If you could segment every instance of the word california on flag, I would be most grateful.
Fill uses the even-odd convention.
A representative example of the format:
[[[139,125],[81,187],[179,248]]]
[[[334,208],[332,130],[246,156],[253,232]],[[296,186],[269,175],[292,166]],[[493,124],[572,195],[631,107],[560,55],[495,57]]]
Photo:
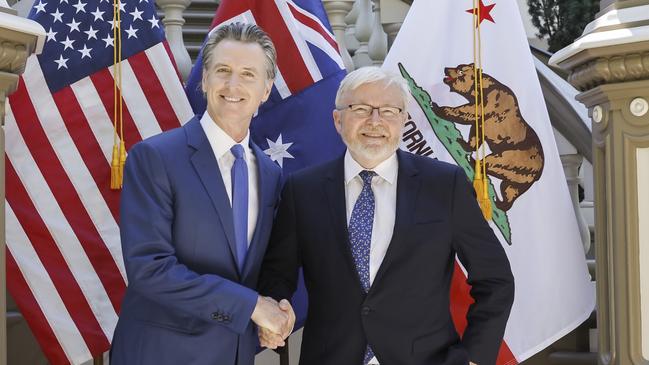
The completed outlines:
[[[47,35],[42,54],[30,57],[15,93],[10,96],[6,116],[6,228],[8,288],[51,364],[80,364],[100,355],[109,349],[124,292],[127,285],[119,237],[119,190],[111,190],[111,167],[113,146],[124,140],[126,149],[145,138],[180,125],[191,118],[192,113],[170,55],[153,0],[120,1],[118,5],[121,22],[121,68],[115,68],[113,1],[37,0],[28,17],[44,26]],[[115,98],[115,88],[121,91],[121,98]],[[115,121],[119,132],[115,135]]]
[[[408,111],[412,122],[407,124],[404,134],[416,127],[426,141],[419,148],[431,156],[461,166],[474,183],[483,212],[507,253],[515,279],[516,294],[497,364],[516,364],[535,354],[575,328],[591,314],[595,301],[594,284],[589,276],[574,213],[546,108],[516,2],[512,0],[459,0],[431,1],[419,0],[414,2],[383,66],[401,74],[409,83],[412,95]],[[466,325],[465,315],[472,301],[460,262],[454,277],[451,306],[456,327],[461,333]]]

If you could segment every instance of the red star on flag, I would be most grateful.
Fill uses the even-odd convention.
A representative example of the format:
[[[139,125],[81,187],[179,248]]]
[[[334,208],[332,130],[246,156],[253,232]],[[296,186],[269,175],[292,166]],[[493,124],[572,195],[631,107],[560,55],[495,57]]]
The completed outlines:
[[[479,16],[478,27],[484,19],[493,22],[491,23],[495,23],[495,22],[492,17],[491,18],[490,12],[496,4],[494,3],[489,5],[485,5],[482,0],[480,0],[479,5]],[[468,13],[477,15],[478,11],[478,8],[472,8],[465,11]]]

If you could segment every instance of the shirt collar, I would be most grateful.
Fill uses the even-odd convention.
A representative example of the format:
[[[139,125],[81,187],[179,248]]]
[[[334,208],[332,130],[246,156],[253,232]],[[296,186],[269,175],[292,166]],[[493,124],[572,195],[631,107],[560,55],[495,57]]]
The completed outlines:
[[[398,173],[398,161],[396,152],[374,168],[370,170],[375,172],[381,178],[391,184],[395,184]],[[358,176],[361,171],[366,170],[356,161],[355,161],[347,149],[344,159],[344,163],[345,185],[349,184],[351,180]]]
[[[216,124],[207,111],[205,111],[201,119],[200,123],[217,158],[218,159],[230,152],[231,147],[237,144],[221,127]],[[246,135],[240,143],[244,148],[247,153],[250,152],[249,143],[250,132],[248,130]]]

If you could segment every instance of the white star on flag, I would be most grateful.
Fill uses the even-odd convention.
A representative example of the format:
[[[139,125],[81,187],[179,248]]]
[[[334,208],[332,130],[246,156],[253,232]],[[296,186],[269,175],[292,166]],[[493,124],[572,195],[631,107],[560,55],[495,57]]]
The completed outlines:
[[[75,14],[79,12],[86,12],[85,9],[86,3],[82,3],[80,0],[76,3],[78,4],[73,5],[74,8],[76,8],[76,10]]]
[[[67,69],[67,64],[68,58],[63,58],[63,57],[61,54],[59,59],[54,61],[54,63],[55,61],[58,65],[57,69],[60,69],[62,67]]]
[[[50,27],[49,31],[46,34],[47,38],[46,42],[52,40],[56,41],[55,35],[56,37],[57,32],[54,32],[52,28]]]
[[[76,40],[70,40],[68,36],[66,36],[66,39],[67,40],[59,42],[62,43],[64,46],[64,50],[65,50],[69,48],[75,49],[74,48],[72,45],[75,41]]]
[[[83,32],[86,33],[88,36],[88,40],[91,39],[97,39],[96,33],[99,31],[92,28],[94,27],[90,26],[88,30]]]
[[[71,22],[72,23],[66,23],[66,24],[70,29],[70,33],[71,33],[76,30],[77,31],[79,31],[79,26],[81,23],[82,22],[78,22],[73,18]]]
[[[137,6],[132,13],[131,11],[130,13],[133,17],[133,21],[137,20],[138,19],[143,20],[142,16],[140,15],[144,12],[139,10],[138,11]]]
[[[132,23],[129,27],[129,29],[125,30],[128,35],[128,38],[126,39],[131,39],[129,38],[133,37],[137,38],[136,31],[137,33],[138,29],[134,29],[132,25]]]
[[[47,3],[42,3],[44,2],[40,1],[39,4],[35,5],[34,8],[35,10],[36,8],[37,12],[36,14],[40,13],[41,11],[46,12],[45,9],[45,5],[46,7]]]
[[[90,56],[91,47],[90,49],[85,45],[84,44],[83,49],[78,50],[81,54],[81,59],[86,58],[84,57],[92,58],[91,54]]]
[[[98,7],[94,12],[91,12],[91,13],[94,17],[94,21],[101,20],[103,21],[103,17],[102,16],[104,13],[104,11],[100,11]]]
[[[109,35],[106,36],[108,37],[101,39],[106,43],[105,48],[114,46],[113,45],[113,43],[114,39]]]
[[[270,158],[273,161],[277,162],[281,168],[283,166],[283,159],[288,158],[295,159],[287,150],[294,142],[284,144],[282,140],[282,135],[280,134],[275,142],[271,141],[270,139],[266,139],[268,144],[269,148],[264,151]]]
[[[62,17],[63,13],[59,12],[59,11],[58,7],[55,12],[50,14],[51,15],[54,17],[54,21],[52,22],[56,23],[58,21],[62,22]]]
[[[151,29],[159,27],[158,22],[159,24],[159,21],[156,16],[157,15],[153,14],[151,19],[147,19],[151,24]]]

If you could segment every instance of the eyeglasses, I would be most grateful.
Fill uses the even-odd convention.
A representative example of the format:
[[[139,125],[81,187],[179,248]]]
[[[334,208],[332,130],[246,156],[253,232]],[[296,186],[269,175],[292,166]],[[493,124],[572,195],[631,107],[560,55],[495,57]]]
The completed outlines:
[[[348,109],[357,117],[362,118],[366,118],[370,117],[375,109],[378,110],[379,117],[386,119],[395,119],[400,115],[403,110],[401,108],[393,106],[388,106],[374,107],[370,105],[364,104],[351,104],[343,108],[339,108],[338,110]]]

